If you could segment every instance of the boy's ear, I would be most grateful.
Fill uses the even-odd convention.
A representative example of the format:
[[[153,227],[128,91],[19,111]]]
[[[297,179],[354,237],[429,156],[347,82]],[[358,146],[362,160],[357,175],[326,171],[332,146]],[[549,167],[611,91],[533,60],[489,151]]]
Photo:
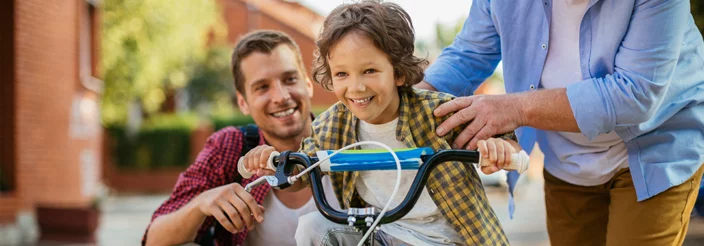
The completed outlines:
[[[250,115],[250,110],[244,96],[239,92],[236,93],[237,97],[237,103],[239,107],[241,112],[246,115]]]
[[[405,77],[399,77],[401,78],[397,78],[395,82],[397,83],[394,83],[398,86],[403,86],[405,83]]]

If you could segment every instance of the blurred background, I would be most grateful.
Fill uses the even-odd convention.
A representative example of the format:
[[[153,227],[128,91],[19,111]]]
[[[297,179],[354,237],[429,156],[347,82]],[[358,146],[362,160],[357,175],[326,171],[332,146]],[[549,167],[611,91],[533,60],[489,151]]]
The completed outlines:
[[[138,245],[155,208],[169,195],[179,173],[190,165],[210,134],[226,126],[236,126],[251,123],[252,119],[241,114],[234,104],[234,90],[229,66],[231,50],[238,37],[256,29],[276,29],[290,34],[299,45],[310,73],[316,38],[324,17],[343,1],[321,0],[7,0],[0,2],[0,72],[3,83],[0,89],[0,245]],[[517,211],[514,220],[509,220],[507,212],[507,197],[501,175],[483,176],[492,205],[499,216],[507,234],[514,245],[548,245],[542,187],[542,155],[538,148],[532,153],[531,168],[521,179],[516,195]],[[432,62],[462,27],[472,0],[395,1],[409,12],[415,25],[417,37],[417,55],[428,58]],[[475,93],[504,94],[501,66]],[[704,245],[704,219],[694,216],[687,238],[686,245]],[[317,114],[336,101],[335,96],[316,85],[312,109]],[[700,29],[704,27],[704,1],[691,1],[692,11]]]

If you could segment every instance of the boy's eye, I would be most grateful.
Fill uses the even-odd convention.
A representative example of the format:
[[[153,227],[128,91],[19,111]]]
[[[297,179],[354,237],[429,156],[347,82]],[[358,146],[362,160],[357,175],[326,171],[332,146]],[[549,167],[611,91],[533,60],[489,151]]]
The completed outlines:
[[[376,72],[376,70],[374,69],[368,69],[364,71],[364,74],[372,74]]]
[[[298,80],[299,79],[295,76],[292,76],[286,79],[286,83],[293,84],[291,83],[296,83]]]
[[[267,89],[269,87],[266,85],[261,85],[263,86],[259,86],[255,87],[254,91],[258,91]]]
[[[343,77],[347,76],[347,73],[343,72],[339,72],[335,74],[335,77]]]

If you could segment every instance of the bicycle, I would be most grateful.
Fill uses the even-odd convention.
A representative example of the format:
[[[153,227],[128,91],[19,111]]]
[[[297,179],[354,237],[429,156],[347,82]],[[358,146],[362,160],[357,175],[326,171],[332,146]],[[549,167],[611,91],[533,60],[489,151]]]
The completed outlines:
[[[455,161],[463,164],[474,163],[481,165],[480,152],[465,150],[444,150],[434,151],[429,148],[404,149],[404,160],[406,169],[414,168],[413,162],[422,162],[417,166],[418,170],[408,193],[401,203],[386,213],[387,206],[379,212],[375,207],[359,208],[350,208],[346,211],[339,211],[331,207],[325,198],[321,179],[323,170],[317,166],[346,149],[344,148],[324,158],[318,158],[318,156],[308,156],[302,153],[287,151],[281,153],[273,152],[267,162],[269,169],[276,171],[273,176],[263,176],[252,182],[245,187],[246,192],[255,187],[267,183],[274,189],[287,189],[303,175],[310,171],[310,179],[314,200],[318,209],[325,218],[337,224],[346,224],[366,234],[360,244],[373,246],[375,235],[381,224],[391,223],[402,218],[412,209],[422,192],[430,172],[441,163]],[[399,150],[391,152],[391,149],[384,145],[388,152],[369,153],[367,157],[375,158],[377,161],[369,161],[364,164],[355,165],[354,161],[343,164],[339,164],[335,167],[322,167],[329,171],[389,170],[388,165],[378,165],[382,163],[388,163],[390,159],[380,160],[384,153],[393,155],[400,175],[401,161],[397,154]],[[513,154],[511,162],[505,169],[510,170],[516,170],[521,173],[527,169],[528,163],[528,156],[525,151]],[[306,169],[298,174],[293,173],[296,165],[302,165]],[[244,176],[252,174],[240,166],[239,170]],[[347,147],[348,148],[363,144],[378,144],[374,142],[361,142]],[[395,195],[397,188],[391,196]]]

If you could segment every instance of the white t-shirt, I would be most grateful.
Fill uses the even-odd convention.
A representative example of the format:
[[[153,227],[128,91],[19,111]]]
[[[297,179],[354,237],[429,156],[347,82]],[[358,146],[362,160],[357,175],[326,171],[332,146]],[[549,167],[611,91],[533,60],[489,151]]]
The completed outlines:
[[[312,197],[306,204],[299,208],[295,209],[286,207],[276,196],[272,190],[265,197],[262,205],[266,208],[264,215],[264,221],[256,226],[254,230],[249,231],[243,245],[248,246],[288,245],[295,246],[296,244],[294,237],[298,223],[298,218],[306,214],[313,212],[319,212]],[[339,204],[334,194],[329,176],[323,176],[322,181],[323,187],[328,202],[332,208],[340,210]]]
[[[626,146],[620,137],[614,132],[600,135],[590,141],[587,137],[580,133],[543,131],[538,131],[538,138],[546,139],[550,146],[540,146],[545,154],[545,169],[553,175],[567,182],[578,185],[591,186],[602,184],[611,179],[618,170],[628,167]],[[552,5],[552,19],[550,25],[550,38],[548,52],[541,79],[542,88],[564,88],[568,85],[583,80],[580,65],[580,56],[579,37],[580,23],[585,12],[589,0],[553,0]]]
[[[393,223],[381,225],[381,230],[392,236],[412,245],[460,245],[464,243],[462,239],[446,220],[428,193],[427,189],[424,189],[414,207],[407,215]],[[393,191],[397,176],[397,170],[385,170],[383,171],[362,171],[355,183],[355,187],[360,196],[364,201],[380,210],[386,205]],[[378,125],[370,124],[360,120],[357,129],[359,141],[377,141],[385,144],[392,148],[408,148],[403,142],[397,140],[396,135],[398,118],[390,122]],[[406,196],[418,170],[403,170],[399,189],[388,210],[395,208]],[[375,145],[363,145],[361,149],[380,149]]]

